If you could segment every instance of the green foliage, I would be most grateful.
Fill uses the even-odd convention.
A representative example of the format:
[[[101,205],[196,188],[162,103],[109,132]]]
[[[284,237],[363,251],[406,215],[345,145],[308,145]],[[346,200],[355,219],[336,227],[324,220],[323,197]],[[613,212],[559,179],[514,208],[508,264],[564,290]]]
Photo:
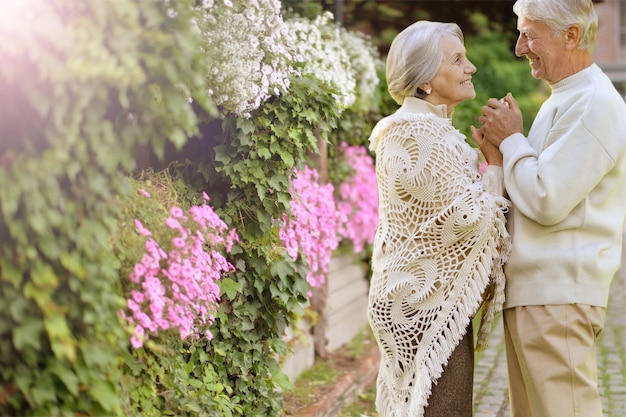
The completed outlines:
[[[222,219],[237,230],[242,242],[231,251],[231,262],[238,268],[234,275],[221,282],[222,300],[215,324],[214,338],[207,347],[207,353],[232,402],[241,407],[234,415],[249,416],[280,416],[282,411],[282,391],[291,385],[280,368],[278,359],[288,352],[283,337],[284,331],[293,318],[304,315],[303,307],[308,301],[307,267],[300,258],[294,262],[281,246],[278,231],[283,214],[289,212],[290,192],[290,179],[294,168],[302,168],[309,155],[317,150],[318,145],[337,125],[339,110],[332,94],[317,80],[306,76],[292,79],[289,93],[273,99],[253,112],[250,119],[224,118],[221,133],[212,138],[215,145],[200,163],[191,161],[177,166],[175,170],[182,182],[213,195],[223,191],[227,183],[226,198],[221,198],[216,210]]]
[[[39,2],[11,9],[17,16],[3,20],[23,23],[17,31],[1,34],[13,40],[0,43],[0,90],[4,107],[0,119],[0,306],[0,415],[121,415],[119,353],[124,350],[128,340],[117,314],[124,302],[116,293],[119,262],[114,255],[108,238],[116,229],[115,196],[127,192],[128,186],[118,170],[134,168],[133,151],[138,144],[149,144],[156,154],[161,156],[168,140],[180,147],[197,128],[196,116],[188,98],[192,98],[197,109],[208,114],[214,112],[201,77],[203,62],[200,38],[191,23],[194,9],[182,2],[166,6],[165,2],[88,2],[65,0],[52,3]]]
[[[344,181],[352,172],[352,167],[342,162],[338,150],[339,146],[343,141],[353,146],[363,146],[369,149],[369,144],[368,140],[372,130],[375,125],[381,118],[394,112],[399,107],[388,93],[385,75],[385,65],[383,61],[379,60],[376,67],[378,75],[379,81],[375,92],[370,99],[371,101],[369,108],[360,109],[358,108],[350,108],[344,111],[341,115],[337,129],[332,131],[329,138],[331,144],[328,148],[328,154],[329,160],[333,161],[332,167],[329,171],[329,180],[332,184],[337,185]]]
[[[203,340],[181,340],[177,332],[162,332],[158,337],[150,339],[142,349],[124,350],[121,354],[123,359],[120,368],[121,377],[119,381],[120,397],[125,415],[160,416],[209,416],[214,415],[227,416],[240,415],[241,407],[237,401],[231,400],[227,387],[220,379],[208,351],[213,348]],[[176,206],[188,209],[192,200],[201,198],[194,198],[187,194],[185,199],[178,194],[177,185],[167,170],[156,173],[148,170],[137,179],[130,179],[135,192],[120,197],[120,226],[117,232],[111,239],[116,256],[121,262],[119,284],[119,293],[129,294],[126,278],[144,251],[144,239],[135,232],[134,219],[139,217],[158,242],[170,239],[175,233],[163,222],[169,215],[169,208]],[[143,190],[152,196],[148,199],[138,191]]]
[[[283,0],[281,1],[283,12],[288,16],[296,15],[304,17],[312,20],[323,13],[324,9],[323,9],[322,5],[317,2],[309,0]]]
[[[292,80],[289,94],[274,99],[255,111],[250,119],[226,118],[223,124],[223,133],[214,149],[214,164],[216,172],[228,178],[232,192],[229,196],[228,207],[223,214],[227,224],[239,225],[237,229],[243,237],[263,236],[275,227],[274,219],[280,219],[283,213],[288,211],[291,197],[289,188],[290,178],[294,168],[302,168],[307,156],[318,149],[318,141],[323,140],[337,124],[339,113],[331,93],[316,80],[308,77],[299,77]]]

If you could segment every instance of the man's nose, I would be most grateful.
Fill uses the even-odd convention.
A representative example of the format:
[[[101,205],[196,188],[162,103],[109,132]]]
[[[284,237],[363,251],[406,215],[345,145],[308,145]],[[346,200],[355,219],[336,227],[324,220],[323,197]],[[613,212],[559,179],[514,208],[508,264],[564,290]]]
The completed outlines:
[[[515,52],[516,56],[520,57],[525,54],[529,51],[527,41],[520,36],[517,41],[515,48]]]

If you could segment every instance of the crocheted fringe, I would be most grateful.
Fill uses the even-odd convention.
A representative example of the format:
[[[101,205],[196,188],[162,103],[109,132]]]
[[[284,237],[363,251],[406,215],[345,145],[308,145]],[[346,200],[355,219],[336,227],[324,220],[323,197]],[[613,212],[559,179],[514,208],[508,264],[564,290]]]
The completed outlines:
[[[491,281],[488,286],[482,311],[477,335],[476,350],[481,351],[487,348],[492,325],[494,319],[497,313],[501,312],[505,299],[505,277],[503,269],[503,265],[508,259],[510,251],[510,236],[506,229],[505,223],[506,221],[503,212],[498,212],[497,218],[495,224],[498,233],[496,238],[492,237],[486,250],[481,254],[481,264],[490,265],[490,271]],[[490,262],[484,262],[488,258]]]
[[[408,410],[409,414],[402,414],[402,417],[408,415],[422,417],[432,391],[432,385],[437,383],[454,350],[465,335],[472,316],[476,314],[482,303],[482,296],[489,283],[489,272],[481,265],[486,255],[492,250],[484,250],[472,274],[473,278],[458,305],[457,309],[453,310],[452,316],[448,322],[448,325],[431,346],[430,353],[426,356],[423,368],[428,376],[420,381],[425,382],[420,388],[419,384],[414,388],[413,397],[420,399],[415,404],[415,409]],[[491,258],[488,259],[487,265],[491,263]],[[491,244],[486,246],[491,249]]]

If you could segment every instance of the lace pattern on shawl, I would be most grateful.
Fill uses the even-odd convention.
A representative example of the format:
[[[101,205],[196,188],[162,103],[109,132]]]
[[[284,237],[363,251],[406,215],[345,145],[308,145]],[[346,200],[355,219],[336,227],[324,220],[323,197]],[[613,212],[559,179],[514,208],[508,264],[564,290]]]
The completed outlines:
[[[377,385],[377,410],[384,417],[422,416],[434,383],[440,376],[452,352],[462,338],[471,319],[484,302],[482,320],[479,330],[477,349],[485,348],[492,319],[501,308],[504,300],[504,278],[502,266],[508,254],[509,243],[504,215],[509,203],[505,198],[485,192],[478,171],[478,154],[451,125],[450,121],[429,114],[397,113],[380,121],[372,133],[371,148],[377,155],[376,169],[379,186],[379,223],[372,256],[373,274],[370,289],[368,314],[371,326],[381,348],[381,362]]]

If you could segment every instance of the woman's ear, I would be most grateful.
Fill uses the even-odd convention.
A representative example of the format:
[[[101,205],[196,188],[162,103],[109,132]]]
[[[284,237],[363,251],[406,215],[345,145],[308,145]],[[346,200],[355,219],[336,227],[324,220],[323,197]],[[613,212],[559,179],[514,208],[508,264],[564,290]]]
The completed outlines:
[[[422,84],[418,87],[422,92],[423,92],[428,95],[429,94],[431,94],[432,90],[432,88],[426,83]]]

